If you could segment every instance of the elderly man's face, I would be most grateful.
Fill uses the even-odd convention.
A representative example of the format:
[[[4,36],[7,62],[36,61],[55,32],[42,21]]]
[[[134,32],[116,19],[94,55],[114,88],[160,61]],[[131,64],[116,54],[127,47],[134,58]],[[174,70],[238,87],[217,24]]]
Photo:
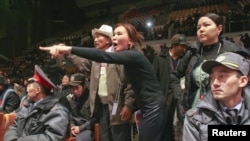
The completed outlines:
[[[34,101],[34,103],[37,99],[37,97],[40,92],[40,88],[39,84],[38,84],[35,82],[31,83],[28,83],[27,86],[27,95],[30,101]]]
[[[109,48],[111,40],[109,37],[99,33],[95,33],[94,38],[94,44],[95,48],[104,50],[108,48]]]

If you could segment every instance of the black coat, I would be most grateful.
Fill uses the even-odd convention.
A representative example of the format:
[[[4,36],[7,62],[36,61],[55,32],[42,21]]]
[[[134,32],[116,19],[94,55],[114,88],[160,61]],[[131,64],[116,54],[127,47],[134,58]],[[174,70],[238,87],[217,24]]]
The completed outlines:
[[[58,90],[54,92],[55,96],[59,98],[60,103],[64,106],[71,112],[72,110],[69,102],[67,98],[68,95],[72,94],[72,91],[70,86],[68,84],[67,86],[63,86],[59,88],[58,89]]]
[[[94,124],[97,123],[98,119],[97,115],[93,115],[91,118],[90,108],[89,97],[89,91],[90,90],[86,89],[83,94],[79,97],[78,98],[73,95],[68,95],[67,98],[68,99],[71,106],[72,112],[71,110],[72,117],[71,121],[71,125],[75,126],[79,126],[81,132],[82,131],[88,129],[93,131],[94,127]]]
[[[19,108],[20,103],[21,99],[20,98],[17,94],[12,87],[9,87],[3,91],[0,95],[0,99],[1,103],[0,106],[1,104],[0,112],[9,113],[13,112]],[[8,90],[10,89],[14,90],[7,93],[5,92]],[[3,98],[6,97],[5,99]],[[7,96],[4,96],[5,95]]]
[[[161,88],[163,92],[166,99],[167,104],[170,104],[172,102],[172,98],[174,97],[178,99],[179,99],[179,97],[178,95],[174,95],[173,91],[172,91],[170,86],[171,72],[175,71],[171,64],[173,62],[169,61],[171,60],[171,57],[169,53],[169,48],[165,48],[160,54],[156,55],[154,59],[152,64],[156,74],[159,82],[160,82]],[[178,57],[178,61],[177,65],[181,62],[182,58],[181,56],[179,59]]]

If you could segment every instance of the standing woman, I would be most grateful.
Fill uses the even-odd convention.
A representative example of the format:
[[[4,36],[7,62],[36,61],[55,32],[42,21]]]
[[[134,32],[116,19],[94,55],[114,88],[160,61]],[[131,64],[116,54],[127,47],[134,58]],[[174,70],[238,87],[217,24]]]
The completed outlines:
[[[228,41],[222,38],[223,26],[223,19],[218,15],[214,13],[208,13],[199,18],[197,25],[197,36],[198,40],[193,43],[191,47],[191,51],[188,51],[185,55],[181,63],[178,68],[174,73],[173,78],[172,85],[176,94],[179,92],[179,94],[183,95],[182,103],[181,103],[183,107],[180,108],[179,113],[181,116],[182,122],[184,117],[184,113],[189,109],[193,107],[205,96],[205,92],[209,89],[209,82],[208,84],[209,79],[208,74],[201,70],[201,65],[204,61],[217,58],[216,57],[220,54],[224,52],[235,52],[240,54],[245,57],[249,57],[250,55],[249,51],[244,48],[238,45]],[[179,79],[185,75],[185,84],[184,95],[180,90]]]
[[[93,48],[74,47],[61,45],[49,47],[40,47],[40,50],[49,51],[53,58],[57,57],[62,54],[67,54],[71,53],[82,57],[96,61],[117,64],[123,64],[124,66],[126,76],[131,84],[133,89],[135,92],[135,96],[136,102],[143,115],[142,124],[140,129],[139,140],[142,141],[163,141],[164,130],[166,122],[165,99],[151,64],[144,55],[140,51],[143,39],[143,36],[137,31],[133,25],[125,23],[121,23],[116,25],[113,36],[112,40],[115,52],[115,53],[106,52]]]

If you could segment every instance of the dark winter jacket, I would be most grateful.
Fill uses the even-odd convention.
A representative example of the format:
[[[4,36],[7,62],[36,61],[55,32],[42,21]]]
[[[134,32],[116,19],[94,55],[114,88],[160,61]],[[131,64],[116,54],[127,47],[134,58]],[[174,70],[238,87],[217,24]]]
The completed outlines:
[[[69,118],[68,110],[63,106],[59,103],[59,99],[55,97],[51,96],[48,96],[38,103],[32,107],[32,103],[27,99],[24,100],[24,105],[17,114],[17,117],[14,122],[9,128],[6,132],[4,137],[4,141],[13,141],[11,140],[21,141],[63,141],[66,135],[68,130],[70,117]]]
[[[68,85],[64,86],[62,86],[57,89],[58,90],[54,92],[55,96],[59,98],[60,103],[64,106],[71,112],[71,110],[72,110],[69,102],[67,98],[68,95],[72,94],[72,91],[70,86]]]
[[[19,108],[20,103],[21,99],[20,98],[11,86],[5,89],[1,92],[0,93],[0,112],[9,113],[13,112]]]
[[[95,115],[91,117],[90,109],[89,96],[89,91],[86,87],[86,89],[83,94],[79,97],[75,97],[74,95],[68,95],[67,97],[70,103],[72,111],[71,112],[72,116],[71,123],[72,126],[79,126],[81,132],[82,131],[88,129],[93,131],[94,127],[94,125],[98,120],[97,114],[93,114]]]

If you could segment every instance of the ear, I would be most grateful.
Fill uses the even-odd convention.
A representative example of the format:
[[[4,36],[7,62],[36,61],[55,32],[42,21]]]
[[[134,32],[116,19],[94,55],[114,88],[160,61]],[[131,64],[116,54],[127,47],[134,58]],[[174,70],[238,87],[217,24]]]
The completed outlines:
[[[218,35],[220,35],[220,33],[221,33],[223,29],[222,25],[219,25],[218,28]]]
[[[128,47],[130,48],[134,45],[133,44],[130,40],[128,43]]]
[[[239,80],[239,86],[241,87],[245,87],[248,83],[248,77],[246,76],[241,76]]]
[[[131,48],[131,43],[129,41],[128,46],[128,48]]]

